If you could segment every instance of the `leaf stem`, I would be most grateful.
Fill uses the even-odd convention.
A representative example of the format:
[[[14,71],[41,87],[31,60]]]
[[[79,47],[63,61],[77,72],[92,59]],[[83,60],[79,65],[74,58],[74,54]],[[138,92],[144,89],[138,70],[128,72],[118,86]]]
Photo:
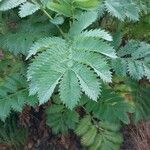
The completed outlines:
[[[53,19],[49,13],[44,9],[42,9],[43,13],[50,19]],[[64,32],[62,30],[57,24],[56,26],[57,28],[64,38],[65,38]]]
[[[42,5],[41,6],[40,8],[43,12],[50,20],[53,19],[49,13],[44,9]],[[65,38],[65,35],[61,28],[57,25],[56,26],[57,28],[63,37]],[[37,4],[37,2],[33,0],[31,0],[36,6]],[[39,5],[40,5],[40,4],[39,3]]]
[[[101,131],[103,131],[103,129],[98,125],[97,121],[95,121],[94,117],[87,111],[86,110],[86,109],[83,105],[82,107],[85,111],[87,114],[88,115],[90,116],[94,126]]]

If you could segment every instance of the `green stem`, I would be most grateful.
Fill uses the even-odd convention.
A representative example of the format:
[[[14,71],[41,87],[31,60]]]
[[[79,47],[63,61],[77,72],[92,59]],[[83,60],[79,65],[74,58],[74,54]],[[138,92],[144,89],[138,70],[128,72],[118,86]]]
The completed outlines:
[[[42,11],[43,11],[45,15],[48,15],[46,16],[50,19],[53,19],[51,16],[46,10],[42,9]]]
[[[2,20],[2,12],[0,12],[0,23]]]
[[[83,105],[82,107],[85,111],[91,118],[92,122],[93,120],[93,125],[95,125],[95,127],[101,131],[103,131],[103,130],[98,124],[96,120],[95,122],[95,120],[91,114],[87,111],[86,110],[86,109]]]
[[[50,20],[53,19],[49,13],[41,6],[41,9],[43,12]],[[63,37],[65,38],[65,35],[61,28],[57,25],[56,26],[57,28]],[[36,6],[37,2],[33,0],[31,0]],[[40,4],[39,3],[39,5],[40,5]]]
[[[50,19],[53,19],[49,13],[44,9],[42,9],[42,10],[46,16]],[[64,32],[62,30],[57,24],[56,26],[57,28],[64,38],[65,38]]]

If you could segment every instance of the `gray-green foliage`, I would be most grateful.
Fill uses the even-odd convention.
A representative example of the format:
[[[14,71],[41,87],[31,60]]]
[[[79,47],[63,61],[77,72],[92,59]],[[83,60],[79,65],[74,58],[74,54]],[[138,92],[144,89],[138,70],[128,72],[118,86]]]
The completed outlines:
[[[105,6],[108,12],[112,15],[123,21],[127,18],[129,18],[129,19],[134,21],[138,21],[140,16],[140,12],[142,11],[138,5],[137,5],[136,1],[130,0],[105,0]]]
[[[94,102],[90,100],[86,97],[82,97],[82,101],[81,103],[85,105],[85,108],[88,112],[93,114],[93,116],[101,120],[106,121],[112,123],[119,123],[121,121],[126,124],[128,124],[130,123],[130,119],[129,118],[128,113],[133,113],[134,111],[134,109],[132,105],[122,97],[118,94],[113,91],[112,89],[108,89],[105,87],[103,87],[101,95],[99,99],[98,98],[98,102]]]
[[[84,1],[80,0],[69,0],[59,1],[51,0],[53,1],[49,1],[46,6],[47,6],[47,8],[53,11],[58,13],[59,14],[69,17],[73,17],[80,12],[80,9],[87,10],[95,9],[97,8],[99,4],[99,0],[91,0],[93,1],[89,0]]]
[[[112,40],[110,35],[106,32],[102,30],[98,30],[101,34],[97,34],[97,30],[84,30],[97,19],[97,13],[92,11],[93,12],[86,12],[80,15],[77,19],[72,25],[65,39],[63,39],[60,37],[50,37],[37,41],[31,48],[29,52],[28,58],[34,54],[38,52],[42,52],[35,57],[34,61],[30,65],[28,71],[28,79],[30,82],[30,94],[34,94],[37,93],[41,105],[42,104],[48,101],[54,91],[55,87],[59,84],[60,89],[60,95],[61,99],[69,108],[73,108],[78,102],[81,94],[81,90],[92,99],[93,99],[95,102],[100,94],[100,80],[96,77],[100,77],[103,81],[107,82],[111,82],[111,73],[110,68],[107,62],[109,59],[113,59],[117,57],[114,49],[107,42],[101,39],[105,39],[109,41]],[[90,19],[84,19],[88,17]]]
[[[25,2],[27,1],[25,0],[2,0],[0,3],[0,11],[4,11],[9,10],[16,7]]]
[[[38,98],[40,105],[46,103],[43,108],[47,108],[45,112],[47,125],[52,128],[53,134],[63,133],[67,133],[71,128],[81,139],[82,144],[86,146],[91,150],[119,150],[122,142],[122,136],[119,132],[121,122],[125,124],[130,123],[130,115],[132,120],[136,122],[143,118],[148,119],[150,115],[149,106],[149,87],[144,87],[140,88],[136,85],[129,85],[130,91],[126,90],[117,93],[113,91],[117,89],[113,77],[114,75],[125,76],[129,76],[134,79],[139,80],[146,78],[150,80],[150,45],[144,42],[133,40],[126,41],[121,39],[122,34],[120,30],[126,30],[121,28],[126,22],[139,20],[143,13],[149,13],[148,4],[148,0],[61,0],[0,0],[0,93],[0,119],[4,121],[9,114],[13,110],[21,112],[25,104],[33,106],[36,104]],[[107,28],[107,22],[112,25],[111,32],[118,31],[115,33],[110,33],[100,28],[100,24]],[[120,26],[113,27],[116,20],[116,24],[121,22]],[[27,71],[27,79],[21,74]],[[125,84],[125,89],[128,84],[123,80],[121,84]],[[56,94],[60,99],[59,103],[55,98]],[[1,134],[5,133],[2,128]],[[15,131],[15,135],[20,133]],[[18,74],[19,70],[22,73]],[[37,98],[32,96],[37,95]],[[114,35],[114,38],[110,35]]]
[[[35,41],[38,40],[38,39],[46,36],[49,35],[49,31],[48,28],[54,28],[50,25],[46,24],[45,27],[42,27],[40,23],[31,24],[30,22],[26,22],[26,23],[22,21],[13,32],[3,33],[5,34],[0,35],[0,45],[3,50],[12,52],[12,53],[16,55],[19,54],[27,55],[28,53],[28,51]]]
[[[15,114],[13,114],[8,118],[7,118],[5,122],[1,122],[0,120],[0,143],[4,145],[9,149],[10,147],[14,150],[17,150],[22,148],[26,143],[27,137],[27,133],[28,133],[27,129],[19,125],[18,126],[18,122]]]
[[[21,112],[23,108],[25,105],[26,104],[33,106],[37,103],[37,98],[32,96],[29,96],[29,93],[27,87],[27,83],[25,78],[18,74],[13,74],[6,78],[5,80],[1,82],[0,87],[0,119],[4,121],[9,114],[10,114],[11,110],[12,110],[16,111]]]
[[[128,18],[131,20],[135,21],[139,20],[141,14],[144,9],[145,13],[148,13],[149,11],[148,4],[149,2],[145,0],[144,2],[140,0],[105,0],[101,1],[97,0],[89,0],[83,1],[77,0],[69,1],[71,0],[63,1],[46,1],[42,0],[38,1],[32,0],[34,1],[29,2],[25,0],[4,0],[0,2],[0,11],[4,11],[20,6],[20,10],[19,13],[20,17],[24,17],[28,16],[32,14],[38,10],[42,8],[42,9],[46,7],[47,8],[61,15],[63,15],[69,17],[73,17],[80,12],[80,9],[86,10],[97,9],[99,8],[104,11],[105,9],[113,16],[114,16],[123,21],[127,18]]]
[[[112,67],[116,72],[117,74],[125,76],[127,73],[133,78],[139,80],[145,77],[149,80],[150,80],[150,56],[149,58],[150,50],[150,45],[144,42],[134,41],[136,40],[131,40],[123,47],[118,50],[118,54],[119,58],[115,60],[112,61]]]
[[[81,143],[86,146],[87,146],[89,150],[107,150],[105,149],[119,150],[120,148],[120,143],[122,143],[122,136],[119,132],[120,126],[117,124],[110,123],[106,122],[99,122],[92,120],[90,116],[86,116],[82,119],[81,119],[79,124],[75,131],[77,135],[81,137]]]
[[[73,129],[73,130],[75,129],[77,124],[79,121],[79,115],[76,111],[72,110],[72,111],[68,109],[65,108],[65,106],[59,103],[55,103],[57,104],[52,104],[52,106],[49,106],[47,110],[46,111],[47,119],[46,124],[53,128],[52,129],[52,130],[54,134],[63,133],[67,133],[69,129]]]
[[[141,120],[148,120],[150,117],[150,108],[149,110],[150,105],[149,101],[150,93],[150,89],[149,85],[142,86],[137,83],[137,82],[130,80],[125,83],[131,88],[131,93],[134,109],[135,107],[135,111],[132,116],[132,120],[136,123]]]
[[[30,15],[34,13],[41,8],[40,7],[37,2],[37,4],[35,4],[30,2],[27,2],[23,3],[20,7],[19,16],[22,18]]]

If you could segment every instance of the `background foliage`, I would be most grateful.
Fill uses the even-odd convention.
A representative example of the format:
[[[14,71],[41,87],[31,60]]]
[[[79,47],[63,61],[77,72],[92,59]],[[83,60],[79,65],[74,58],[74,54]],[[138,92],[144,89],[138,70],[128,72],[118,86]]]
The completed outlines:
[[[17,128],[16,117],[10,119],[11,114],[13,116],[14,111],[21,113],[25,107],[36,108],[40,106],[44,107],[44,111],[47,126],[51,127],[53,134],[66,134],[72,130],[80,138],[82,144],[90,150],[115,150],[120,149],[120,145],[123,140],[120,130],[123,124],[136,123],[142,119],[149,120],[150,113],[149,108],[150,104],[149,99],[150,94],[149,90],[150,70],[150,46],[149,41],[150,33],[149,29],[150,19],[149,15],[150,2],[146,0],[52,0],[0,0],[0,120],[1,118],[0,128],[4,133],[0,134],[0,139],[2,143],[10,145],[14,148],[24,144],[24,136],[20,139],[14,139],[24,132],[28,132]],[[11,124],[8,120],[15,122]],[[9,128],[8,132],[4,131]]]

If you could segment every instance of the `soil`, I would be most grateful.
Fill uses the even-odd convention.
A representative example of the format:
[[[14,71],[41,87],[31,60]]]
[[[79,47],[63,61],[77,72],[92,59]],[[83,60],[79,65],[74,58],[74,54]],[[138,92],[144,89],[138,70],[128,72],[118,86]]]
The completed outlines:
[[[28,143],[25,149],[28,150],[86,150],[86,148],[85,148],[81,145],[79,137],[78,137],[71,131],[66,135],[59,135],[57,136],[53,135],[51,129],[47,127],[44,119],[45,117],[43,112],[42,111],[42,107],[40,110],[39,107],[36,111],[36,113],[33,109],[32,112],[33,116],[27,117],[24,113],[28,114],[30,112],[23,112],[22,115],[25,116],[24,120],[22,120],[22,124],[24,124],[23,122],[26,120],[26,126],[30,126],[29,131]],[[124,141],[121,147],[121,150],[137,150],[136,147],[132,134],[131,129],[132,129],[136,128],[130,125],[126,125],[128,126],[124,126],[121,132],[123,133]],[[21,115],[20,118],[23,118]],[[27,120],[28,117],[29,120]],[[25,110],[28,111],[30,110]]]
[[[46,126],[44,112],[43,113],[43,108],[39,107],[35,108],[37,109],[31,109],[33,108],[26,107],[19,117],[20,119],[20,124],[28,128],[28,133],[27,142],[25,143],[25,147],[20,150],[86,150],[86,148],[85,148],[81,145],[79,137],[77,137],[71,130],[68,134],[64,135],[56,135],[58,136],[53,135],[51,129]],[[139,131],[143,133],[144,133],[145,127],[143,124],[148,124],[142,122],[142,127],[141,124],[137,125],[138,126],[128,125],[124,126],[121,132],[122,132],[124,137],[124,141],[121,147],[121,150],[150,150],[150,145],[145,146],[144,148],[145,143],[141,148],[137,145],[140,143],[140,145],[147,140],[149,140],[150,142],[150,132],[146,130],[145,134],[147,135],[142,139],[140,139],[141,135],[140,137]],[[14,150],[11,148],[6,147],[0,144],[0,150]],[[150,128],[150,123],[146,126],[146,128]],[[138,138],[138,142],[136,142],[137,140]]]

